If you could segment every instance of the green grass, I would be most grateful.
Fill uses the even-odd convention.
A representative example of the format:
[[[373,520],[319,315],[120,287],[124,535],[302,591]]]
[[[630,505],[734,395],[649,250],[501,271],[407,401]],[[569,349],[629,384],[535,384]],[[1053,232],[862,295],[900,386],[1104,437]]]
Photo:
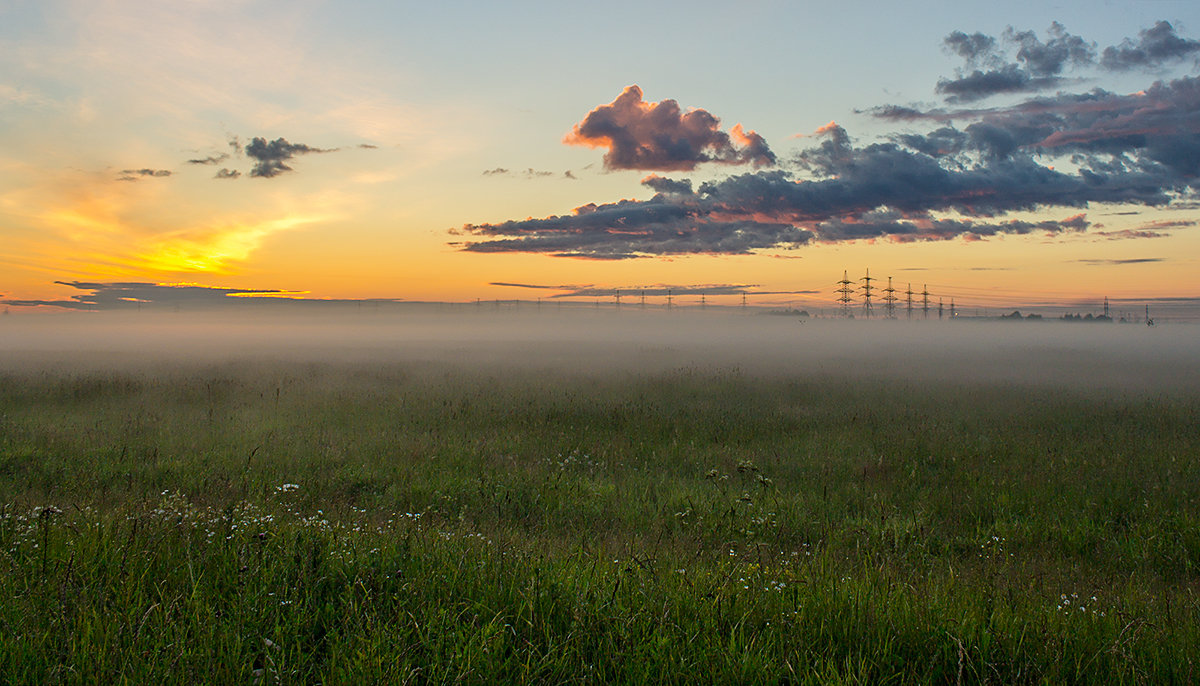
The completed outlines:
[[[728,369],[688,368],[649,376],[477,371],[401,364],[257,364],[248,362],[121,372],[8,372],[0,385],[0,683],[943,683],[1197,683],[1200,669],[1200,394],[1091,394],[979,383],[923,385],[821,376],[762,377]]]

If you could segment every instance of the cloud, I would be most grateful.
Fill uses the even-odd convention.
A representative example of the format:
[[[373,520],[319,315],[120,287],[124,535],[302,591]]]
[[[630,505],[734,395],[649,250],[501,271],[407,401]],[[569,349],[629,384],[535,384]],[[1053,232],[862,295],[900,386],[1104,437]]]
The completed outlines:
[[[471,252],[532,252],[563,256],[611,259],[683,254],[746,254],[762,250],[793,249],[811,243],[885,238],[900,241],[975,238],[1000,234],[1055,233],[1086,230],[1084,215],[1040,222],[988,220],[1006,212],[1058,207],[1085,208],[1090,203],[1124,202],[1166,206],[1173,177],[1164,170],[1082,171],[1070,174],[1040,165],[1028,155],[986,159],[973,166],[947,165],[934,156],[890,142],[855,147],[842,127],[827,129],[823,143],[800,154],[799,162],[817,178],[798,181],[782,170],[749,173],[703,184],[693,192],[689,183],[652,176],[642,182],[658,192],[649,200],[584,205],[568,215],[465,226],[458,233],[475,238],[459,245]],[[931,212],[957,212],[963,219],[937,218]]]
[[[1012,59],[998,47],[1000,43],[996,38],[979,33],[969,35],[959,31],[952,32],[942,41],[945,48],[963,59],[966,68],[958,71],[954,79],[939,79],[935,91],[953,103],[965,103],[1004,93],[1033,92],[1059,86],[1065,82],[1064,73],[1069,69],[1096,68],[1111,71],[1125,71],[1133,69],[1153,70],[1200,53],[1200,41],[1180,37],[1169,22],[1159,20],[1153,27],[1140,31],[1137,41],[1126,39],[1118,45],[1106,47],[1097,57],[1097,45],[1067,32],[1062,25],[1054,21],[1047,31],[1044,41],[1032,31],[1017,31],[1010,26],[1002,36],[1003,43],[1017,50]],[[904,113],[899,108],[892,116],[898,118]]]
[[[652,174],[642,179],[641,184],[648,187],[657,193],[671,195],[693,195],[693,189],[691,179],[675,180]]]
[[[213,178],[218,179],[235,179],[241,177],[241,172],[236,170],[232,170],[225,168],[223,168],[216,172]]]
[[[140,169],[129,169],[121,170],[118,180],[123,181],[135,181],[145,177],[158,178],[164,178],[172,175],[171,170],[159,169],[144,168]]]
[[[556,290],[564,292],[549,296],[553,298],[589,297],[613,297],[619,294],[631,297],[650,296],[655,297],[689,295],[729,295],[752,294],[763,295],[794,294],[809,294],[815,291],[754,291],[758,284],[735,284],[647,285],[612,287],[613,286],[545,285],[494,282],[489,285],[515,287],[538,290]]]
[[[229,158],[229,154],[225,153],[221,153],[216,155],[211,155],[207,157],[187,160],[187,164],[196,165],[215,165]]]
[[[1136,258],[1114,259],[1084,259],[1078,260],[1079,262],[1092,265],[1116,265],[1137,264],[1162,262],[1167,261],[1167,258],[1157,257],[1152,258]]]
[[[174,308],[197,309],[239,307],[268,304],[323,305],[365,302],[399,302],[391,299],[351,300],[318,300],[301,298],[308,292],[271,289],[240,289],[208,286],[197,284],[165,284],[149,282],[106,282],[54,281],[60,285],[67,286],[84,292],[65,300],[4,300],[0,302],[7,305],[28,307],[45,306],[88,311],[133,310],[144,308]]]
[[[732,165],[751,164],[758,166],[775,165],[776,158],[760,135],[736,125],[729,133],[720,130],[720,120],[703,109],[693,109],[683,112],[676,101],[667,99],[657,103],[642,101],[643,92],[637,85],[630,85],[612,102],[594,109],[564,137],[563,143],[608,149],[603,158],[606,168],[611,170],[634,169],[641,170],[690,171],[700,164],[709,162]]]
[[[913,110],[905,114],[908,121],[972,121],[966,128],[941,127],[928,134],[900,134],[894,140],[928,155],[950,156],[969,151],[996,158],[1010,158],[1025,154],[1076,154],[1075,163],[1092,171],[1118,175],[1130,171],[1164,172],[1164,182],[1170,186],[1191,185],[1200,173],[1200,78],[1187,76],[1168,82],[1156,82],[1144,90],[1123,96],[1098,89],[1082,94],[1066,94],[1032,99],[1010,107],[982,110],[935,110],[924,113]],[[875,111],[877,117],[892,119],[892,112],[885,108]],[[1171,183],[1166,176],[1178,177]]]
[[[953,79],[939,79],[935,90],[952,102],[968,102],[981,99],[994,94],[1037,91],[1058,85],[1063,81],[1061,74],[1067,66],[1085,66],[1094,63],[1095,47],[1078,36],[1067,33],[1061,24],[1053,22],[1047,32],[1047,38],[1044,42],[1032,31],[1016,31],[1010,27],[1003,36],[1005,42],[1017,48],[1015,61],[1006,61],[1004,54],[997,50],[997,39],[981,33],[968,35],[960,31],[951,32],[943,41],[946,49],[962,57],[970,71],[962,71]]]
[[[250,172],[250,177],[272,178],[293,169],[286,163],[298,155],[313,153],[331,152],[337,149],[324,149],[312,147],[304,144],[297,144],[289,143],[285,138],[278,138],[269,142],[265,138],[255,137],[244,148],[244,153],[256,162]]]
[[[585,287],[576,285],[540,285],[519,283],[503,282],[492,282],[488,284],[493,286],[521,288],[526,289],[551,290],[573,290]]]
[[[1138,42],[1127,39],[1119,45],[1106,48],[1101,55],[1100,66],[1112,70],[1126,70],[1136,68],[1153,69],[1167,62],[1181,60],[1191,55],[1200,54],[1200,41],[1181,38],[1177,35],[1173,26],[1165,21],[1158,21],[1152,28],[1140,31]]]
[[[1123,229],[1125,230],[1105,231],[1095,231],[1092,235],[1110,240],[1142,239],[1145,238],[1161,238],[1170,236],[1171,234],[1160,231],[1144,229]]]
[[[537,170],[532,168],[528,168],[522,171],[516,172],[504,167],[498,167],[481,172],[483,176],[520,176],[527,179],[542,178],[557,176],[556,172],[544,170]],[[575,179],[574,175],[569,170],[562,175],[565,178]]]

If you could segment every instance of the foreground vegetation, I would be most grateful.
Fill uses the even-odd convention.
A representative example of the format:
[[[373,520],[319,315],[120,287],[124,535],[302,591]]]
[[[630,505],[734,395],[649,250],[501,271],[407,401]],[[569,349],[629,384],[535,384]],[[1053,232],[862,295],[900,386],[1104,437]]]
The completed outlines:
[[[1200,678],[1200,464],[1200,396],[1091,394],[978,384],[937,386],[811,377],[760,378],[734,370],[686,369],[646,376],[483,372],[387,364],[267,365],[247,363],[122,372],[9,372],[0,384],[0,683],[944,683],[1196,683]]]

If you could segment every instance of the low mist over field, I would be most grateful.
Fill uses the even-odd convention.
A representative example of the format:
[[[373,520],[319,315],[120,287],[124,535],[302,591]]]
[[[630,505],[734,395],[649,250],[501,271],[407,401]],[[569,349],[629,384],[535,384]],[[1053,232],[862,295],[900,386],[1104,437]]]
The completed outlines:
[[[103,371],[185,363],[283,362],[426,365],[431,371],[449,368],[494,373],[515,369],[571,373],[649,373],[682,368],[737,370],[751,375],[883,377],[914,381],[1008,382],[1085,389],[1113,388],[1151,392],[1194,387],[1200,380],[1200,326],[1178,324],[1153,327],[1138,324],[960,320],[843,321],[745,312],[584,309],[501,310],[485,306],[418,310],[408,313],[238,314],[81,314],[7,317],[0,321],[0,369],[6,372],[57,370]]]

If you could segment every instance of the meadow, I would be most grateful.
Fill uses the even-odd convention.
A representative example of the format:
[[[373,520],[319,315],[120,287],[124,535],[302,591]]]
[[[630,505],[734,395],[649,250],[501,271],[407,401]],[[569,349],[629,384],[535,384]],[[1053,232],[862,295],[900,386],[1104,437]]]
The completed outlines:
[[[76,363],[53,351],[9,353],[0,379],[0,683],[396,683],[1179,684],[1200,682],[1200,390],[1187,384],[1163,389],[1018,382],[991,375],[887,375],[841,367],[736,364],[736,357],[677,360],[658,347],[630,345],[614,356],[653,356],[654,365],[467,364],[411,354],[287,355],[262,352],[131,362],[128,352]]]

